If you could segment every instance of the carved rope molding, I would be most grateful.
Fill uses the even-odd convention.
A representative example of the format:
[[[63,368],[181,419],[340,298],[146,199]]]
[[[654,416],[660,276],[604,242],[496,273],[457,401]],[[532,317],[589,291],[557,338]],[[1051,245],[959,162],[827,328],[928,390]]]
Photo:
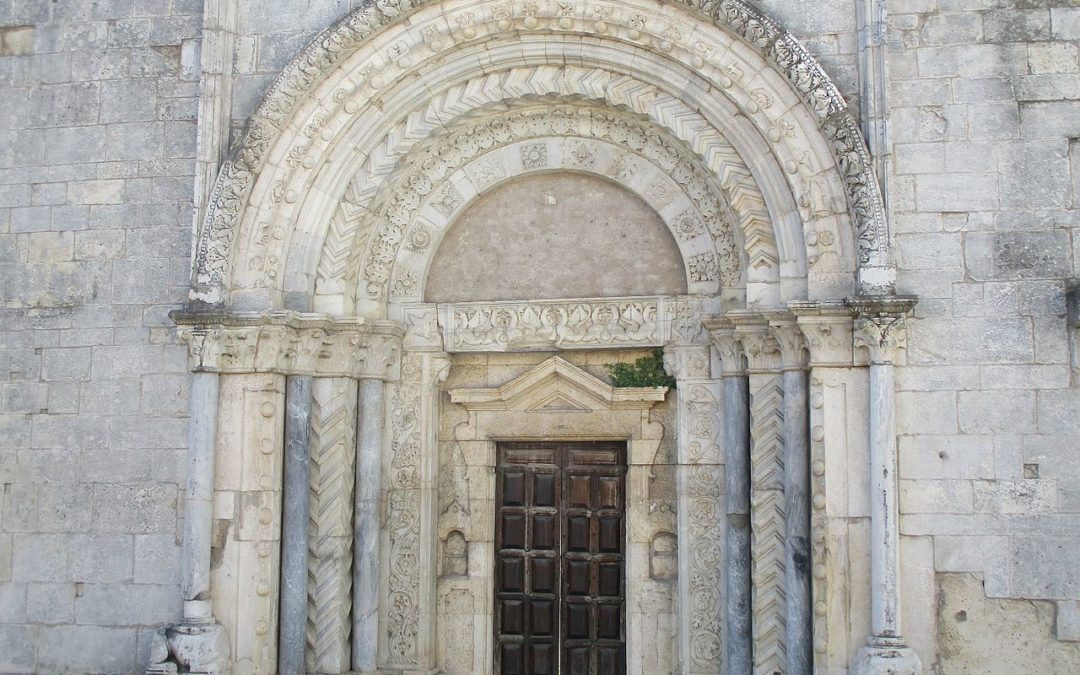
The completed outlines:
[[[196,248],[193,295],[220,303],[228,264],[229,251],[236,224],[271,145],[287,125],[289,117],[324,77],[382,28],[401,19],[426,3],[407,0],[381,0],[363,5],[322,33],[285,68],[254,112],[232,158],[221,168],[205,221],[201,228]],[[845,181],[851,215],[855,220],[862,264],[886,265],[888,236],[882,200],[873,172],[870,156],[856,122],[833,83],[818,62],[792,36],[766,15],[741,0],[693,0],[682,5],[741,39],[763,57],[775,65],[818,119],[822,135],[828,140]],[[534,12],[515,16],[505,4],[506,10],[498,25],[504,30],[538,25]],[[603,17],[592,25],[594,31],[604,24]]]
[[[396,322],[355,319],[333,319],[326,315],[279,311],[260,313],[242,313],[173,311],[169,315],[177,325],[179,338],[189,345],[189,366],[193,372],[214,372],[226,374],[272,372],[284,374],[393,380],[398,378],[404,326]]]

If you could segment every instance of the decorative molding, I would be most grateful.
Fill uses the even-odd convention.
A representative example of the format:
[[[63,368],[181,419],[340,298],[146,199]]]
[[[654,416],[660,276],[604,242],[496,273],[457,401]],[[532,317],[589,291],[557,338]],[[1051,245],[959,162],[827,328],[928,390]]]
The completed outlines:
[[[686,599],[689,605],[684,630],[688,631],[687,672],[703,675],[722,673],[723,639],[721,620],[723,613],[723,502],[721,494],[722,477],[719,465],[705,464],[680,467],[685,473],[681,498],[680,515],[684,513],[681,546],[688,556],[687,566]]]
[[[423,552],[421,523],[422,513],[421,502],[424,437],[421,409],[423,401],[424,377],[423,355],[406,353],[401,368],[401,381],[390,384],[389,399],[390,465],[384,531],[387,542],[386,623],[384,635],[386,649],[379,649],[380,663],[399,668],[419,665],[421,658],[419,647],[421,591],[422,585],[420,559]]]
[[[449,390],[451,402],[463,405],[468,411],[496,411],[519,410],[538,413],[604,410],[646,410],[665,398],[668,387],[615,388],[559,357],[553,356],[522,375],[498,388],[462,388]]]
[[[344,378],[316,378],[312,387],[309,558],[308,589],[307,670],[321,673],[343,673],[350,669],[351,598],[352,576],[353,508],[357,389],[355,381]]]
[[[475,302],[438,305],[438,321],[444,337],[444,350],[449,352],[549,351],[559,349],[590,349],[661,346],[670,342],[677,301],[673,298],[657,296],[520,302]]]
[[[328,315],[278,311],[259,313],[236,313],[174,310],[169,317],[177,324],[179,338],[188,344],[190,369],[195,372],[242,373],[272,372],[288,375],[310,375],[318,377],[344,377],[392,380],[397,378],[404,328],[398,322],[357,319],[334,319]]]
[[[279,76],[250,119],[232,159],[221,168],[197,247],[192,297],[210,303],[223,303],[232,242],[241,213],[270,150],[303,100],[309,100],[318,84],[371,37],[392,22],[399,22],[425,3],[408,0],[389,0],[363,5],[317,37]],[[840,93],[817,62],[794,37],[749,4],[738,0],[705,3],[689,2],[682,6],[737,36],[766,59],[774,63],[817,120],[822,135],[831,142],[835,163],[846,180],[849,208],[856,223],[860,260],[866,265],[884,267],[888,236],[880,192],[873,174],[872,163],[860,132]],[[568,16],[545,16],[553,10],[547,6],[522,16],[509,12],[481,30],[523,31],[545,29],[549,21],[572,24],[577,20]],[[662,39],[656,42],[657,54],[667,54],[673,48],[683,49],[681,40]],[[397,69],[411,65],[409,42],[401,41],[406,52],[394,53]],[[601,37],[613,27],[603,20],[588,26]],[[749,113],[758,111],[767,101],[759,96],[745,105]],[[374,72],[364,78],[372,86],[384,84],[382,74]],[[640,26],[627,26],[628,36],[652,29],[642,21]],[[417,44],[443,45],[417,36]],[[611,22],[621,21],[621,12],[608,15]],[[693,63],[705,65],[701,56],[694,56]],[[653,40],[640,43],[651,51]]]

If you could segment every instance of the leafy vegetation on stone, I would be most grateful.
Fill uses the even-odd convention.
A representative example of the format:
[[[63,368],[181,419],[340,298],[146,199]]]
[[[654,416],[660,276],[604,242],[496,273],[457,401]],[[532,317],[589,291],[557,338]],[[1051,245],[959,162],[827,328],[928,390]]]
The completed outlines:
[[[637,359],[633,364],[619,363],[605,365],[615,387],[663,387],[676,388],[676,380],[665,372],[663,364],[663,349],[658,348],[653,350],[651,355]]]

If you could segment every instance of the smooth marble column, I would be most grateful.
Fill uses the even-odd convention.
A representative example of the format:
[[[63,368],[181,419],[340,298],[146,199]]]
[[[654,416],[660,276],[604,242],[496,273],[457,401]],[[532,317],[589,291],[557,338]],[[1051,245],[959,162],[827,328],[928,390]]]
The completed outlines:
[[[310,483],[310,451],[309,447],[312,401],[311,394],[312,378],[305,376],[291,376],[287,378],[285,408],[285,447],[283,469],[282,534],[278,672],[282,675],[302,675],[305,671],[305,635],[307,620],[307,587],[309,554],[308,539]]]
[[[359,400],[357,410],[357,456],[355,482],[353,596],[352,671],[373,671],[377,668],[379,597],[379,542],[380,484],[384,421],[384,382],[374,379],[362,379],[359,386]]]
[[[183,580],[184,618],[209,622],[212,613],[210,598],[210,564],[212,537],[212,515],[215,456],[215,443],[219,402],[220,382],[218,373],[196,372],[193,376],[189,398],[189,425],[184,525],[182,537],[184,569]]]
[[[725,672],[731,675],[748,675],[753,669],[752,610],[752,577],[750,511],[750,419],[748,378],[745,373],[724,374],[725,453],[725,503],[728,526],[726,532],[727,563],[725,578],[727,641],[727,652],[725,658]]]
[[[784,370],[784,493],[787,518],[785,522],[785,577],[787,600],[787,655],[788,673],[810,673],[812,668],[812,624],[809,495],[809,437],[807,372],[800,368]]]
[[[900,597],[898,483],[897,473],[898,459],[895,423],[895,374],[894,359],[906,339],[903,313],[881,312],[876,315],[864,316],[857,321],[856,340],[867,348],[869,356],[869,459],[870,479],[871,635],[857,657],[852,670],[858,675],[916,675],[921,672],[921,662],[917,655],[905,642],[901,630]]]
[[[897,493],[897,446],[895,434],[895,418],[893,397],[894,385],[894,365],[886,363],[875,363],[870,366],[870,470],[872,498],[871,503],[871,626],[874,637],[895,638],[900,637],[899,588],[899,562],[898,543],[899,539]]]

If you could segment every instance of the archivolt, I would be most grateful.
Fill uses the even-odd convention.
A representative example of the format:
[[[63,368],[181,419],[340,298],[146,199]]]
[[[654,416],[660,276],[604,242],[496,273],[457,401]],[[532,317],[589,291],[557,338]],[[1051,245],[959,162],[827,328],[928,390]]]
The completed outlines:
[[[197,250],[194,298],[221,303],[229,287],[282,287],[282,280],[272,278],[285,247],[302,250],[313,268],[325,229],[294,234],[300,190],[306,195],[302,208],[326,214],[313,219],[324,229],[357,160],[334,162],[344,147],[373,148],[383,120],[401,119],[406,111],[387,103],[394,91],[413,88],[400,102],[414,101],[435,82],[412,80],[421,71],[453,82],[476,72],[513,64],[496,65],[499,46],[520,65],[548,64],[560,72],[575,64],[620,69],[670,95],[655,97],[646,107],[654,120],[667,102],[683,100],[704,112],[711,126],[722,128],[749,163],[765,193],[795,195],[804,204],[815,204],[815,190],[826,195],[847,190],[848,204],[859,225],[861,260],[875,265],[883,262],[884,231],[880,203],[857,130],[828,79],[792,38],[743,3],[728,1],[684,9],[648,1],[557,3],[537,9],[534,3],[515,5],[474,1],[445,8],[382,3],[361,8],[329,30],[286,70],[255,114],[236,157],[223,168]],[[811,208],[803,214],[808,230],[816,233],[815,220],[839,222],[828,209]],[[791,213],[772,220],[791,234]],[[245,232],[248,240],[234,252],[236,232]],[[410,24],[382,27],[409,13]],[[704,15],[726,30],[719,32],[700,20]],[[839,263],[835,272],[850,273],[850,266]],[[684,121],[672,121],[677,136]],[[785,206],[770,198],[770,209]],[[640,92],[622,92],[631,99]],[[782,85],[778,73],[790,80]]]
[[[754,260],[776,272],[776,253],[764,200],[741,199],[761,206],[731,216],[728,196],[704,163],[661,129],[631,115],[581,102],[571,104],[548,101],[502,106],[503,110],[464,118],[447,131],[419,145],[397,163],[398,169],[363,212],[351,204],[346,208],[359,216],[349,220],[340,208],[330,228],[319,266],[316,310],[333,310],[333,304],[325,305],[324,287],[334,293],[359,283],[355,298],[368,302],[386,299],[387,283],[394,277],[390,297],[395,300],[415,300],[430,261],[430,257],[447,224],[477,195],[499,183],[533,171],[567,170],[600,174],[636,193],[666,221],[683,253],[692,292],[715,294],[720,283],[736,303],[745,267],[742,242],[732,223],[737,219],[748,237],[761,236],[754,249]],[[749,172],[727,171],[728,190],[739,185],[733,175],[749,180]],[[354,184],[371,176],[363,170],[347,194],[361,194]],[[355,254],[350,259],[336,253],[347,249]],[[339,279],[348,273],[354,281],[342,283]],[[373,223],[379,223],[371,238],[367,236]],[[756,191],[751,180],[746,189]]]

